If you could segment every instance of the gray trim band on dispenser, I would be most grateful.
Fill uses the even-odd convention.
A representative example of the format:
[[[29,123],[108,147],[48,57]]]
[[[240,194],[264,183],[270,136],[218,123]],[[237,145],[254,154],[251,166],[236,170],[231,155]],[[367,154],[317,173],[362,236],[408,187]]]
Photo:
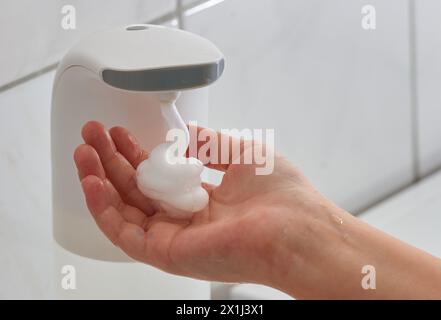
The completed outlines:
[[[106,69],[102,71],[102,75],[103,81],[112,86],[122,89],[134,91],[160,91],[179,90],[205,86],[210,84],[217,80],[222,74],[224,67],[224,58],[216,62],[208,64],[174,67],[147,70],[125,71]]]

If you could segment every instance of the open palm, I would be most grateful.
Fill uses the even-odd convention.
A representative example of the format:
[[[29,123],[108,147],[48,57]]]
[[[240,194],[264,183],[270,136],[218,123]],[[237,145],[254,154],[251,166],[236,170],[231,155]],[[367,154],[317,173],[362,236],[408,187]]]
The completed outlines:
[[[148,156],[147,152],[141,149],[135,138],[123,127],[115,127],[107,131],[103,125],[92,120],[83,127],[82,134],[85,144],[78,146],[74,155],[88,207],[101,231],[117,246],[134,259],[154,266],[171,273],[209,280],[226,281],[244,281],[257,282],[270,272],[277,257],[277,244],[283,235],[283,228],[290,210],[288,203],[292,203],[292,192],[310,191],[310,185],[297,170],[282,158],[276,156],[275,169],[272,175],[262,176],[255,175],[255,165],[233,164],[208,164],[209,167],[226,172],[220,186],[204,185],[211,197],[208,206],[189,220],[179,220],[170,218],[138,190],[136,182],[136,166]],[[288,219],[296,219],[294,214]]]

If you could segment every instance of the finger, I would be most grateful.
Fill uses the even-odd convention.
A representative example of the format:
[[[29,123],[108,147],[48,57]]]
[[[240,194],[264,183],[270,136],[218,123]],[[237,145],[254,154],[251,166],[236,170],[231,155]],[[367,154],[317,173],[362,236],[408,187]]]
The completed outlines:
[[[162,269],[171,272],[178,272],[169,255],[169,249],[172,242],[178,231],[182,230],[184,224],[174,223],[168,219],[161,220],[155,216],[143,221],[134,221],[135,213],[139,218],[143,214],[137,209],[128,205],[118,208],[114,206],[115,199],[112,199],[111,185],[106,185],[106,182],[95,176],[87,176],[82,181],[82,185],[88,207],[99,228],[111,242],[120,247],[123,251],[136,260],[142,261]]]
[[[248,143],[243,139],[239,139],[226,134],[221,133],[209,128],[197,127],[189,126],[190,134],[190,145],[187,151],[187,156],[195,157],[204,163],[207,167],[221,171],[227,171],[230,165],[243,155],[245,148],[252,145],[252,141],[247,141]]]
[[[122,127],[112,127],[109,131],[118,151],[129,161],[131,165],[135,168],[144,160],[148,158],[148,153],[141,148],[136,138],[126,129]]]
[[[86,177],[91,176],[95,176],[101,179],[104,185],[106,194],[105,193],[106,198],[111,205],[120,210],[125,215],[124,218],[128,221],[143,226],[146,222],[146,215],[142,212],[130,206],[125,205],[117,191],[108,179],[105,179],[105,173],[95,149],[88,145],[80,145],[76,150],[74,154],[75,161],[78,167],[80,180],[82,180]]]
[[[98,177],[93,175],[89,175],[82,179],[81,183],[86,200],[87,207],[94,217],[95,216],[104,211],[107,207],[112,206],[113,199],[109,196],[103,183],[103,180]]]
[[[122,215],[125,220],[131,223],[138,225],[144,229],[148,222],[148,216],[143,212],[137,208],[126,204],[121,198],[119,194],[112,184],[107,178],[103,182],[105,189],[110,200],[111,205],[119,211]]]
[[[210,183],[204,182],[202,182],[201,185],[207,192],[210,196],[212,192],[212,191],[218,187]]]
[[[83,128],[82,132],[83,138],[87,144],[91,145],[95,149],[98,154],[105,171],[106,176],[112,183],[121,196],[124,202],[137,208],[149,215],[155,213],[150,199],[146,198],[139,190],[136,183],[136,171],[123,155],[118,152],[114,143],[110,135],[103,125],[97,122],[92,121],[87,123]]]
[[[148,264],[161,269],[165,271],[177,274],[182,274],[178,265],[175,264],[171,258],[170,251],[171,244],[172,244],[177,233],[182,230],[182,226],[168,221],[155,221],[146,231],[133,224],[128,224],[124,225],[118,237],[118,244],[121,249],[134,259]]]
[[[91,175],[86,177],[81,181],[86,198],[86,202],[90,211],[93,212],[98,212],[109,206],[116,208],[121,214],[125,220],[141,227],[147,226],[147,217],[143,212],[136,208],[128,205],[124,203],[119,194],[108,179],[103,180],[95,176]]]
[[[94,175],[102,179],[106,178],[105,177],[105,173],[98,155],[95,149],[88,145],[83,144],[77,147],[74,153],[74,160],[78,169],[78,173],[80,180],[89,175]]]
[[[133,253],[131,247],[139,247],[138,241],[143,241],[145,232],[140,226],[130,223],[124,219],[123,215],[114,207],[110,204],[105,187],[101,179],[94,176],[88,176],[82,180],[82,185],[86,200],[87,205],[91,213],[99,228],[114,245],[121,247],[121,249],[130,255]],[[127,235],[128,233],[132,234],[130,241],[127,241]]]

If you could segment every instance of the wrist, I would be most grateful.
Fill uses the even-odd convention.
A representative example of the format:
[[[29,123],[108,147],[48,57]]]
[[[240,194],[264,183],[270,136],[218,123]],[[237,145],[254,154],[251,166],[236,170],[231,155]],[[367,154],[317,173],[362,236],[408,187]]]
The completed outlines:
[[[272,260],[272,277],[267,285],[277,288],[297,298],[327,298],[340,296],[342,286],[348,286],[347,290],[360,290],[362,264],[360,259],[355,259],[358,255],[356,246],[352,241],[352,235],[355,225],[360,222],[350,214],[324,199],[315,199],[312,206],[304,205],[299,214],[299,205],[287,212],[284,226],[278,240],[279,244],[274,249],[275,254],[278,258]]]

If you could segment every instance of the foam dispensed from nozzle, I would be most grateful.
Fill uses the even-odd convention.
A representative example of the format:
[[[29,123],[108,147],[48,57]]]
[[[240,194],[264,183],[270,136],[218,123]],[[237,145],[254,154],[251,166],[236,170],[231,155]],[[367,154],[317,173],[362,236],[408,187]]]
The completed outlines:
[[[162,115],[168,126],[169,130],[182,130],[185,141],[180,141],[180,148],[171,148],[174,146],[172,142],[163,143],[155,147],[150,154],[149,158],[140,163],[137,169],[137,184],[140,191],[146,196],[157,201],[161,208],[170,216],[178,218],[190,218],[194,213],[203,209],[208,203],[209,198],[207,192],[201,185],[201,174],[203,170],[203,165],[197,158],[186,158],[185,153],[189,144],[189,133],[188,129],[176,108],[175,102],[179,96],[179,92],[171,91],[158,93],[158,96]]]

